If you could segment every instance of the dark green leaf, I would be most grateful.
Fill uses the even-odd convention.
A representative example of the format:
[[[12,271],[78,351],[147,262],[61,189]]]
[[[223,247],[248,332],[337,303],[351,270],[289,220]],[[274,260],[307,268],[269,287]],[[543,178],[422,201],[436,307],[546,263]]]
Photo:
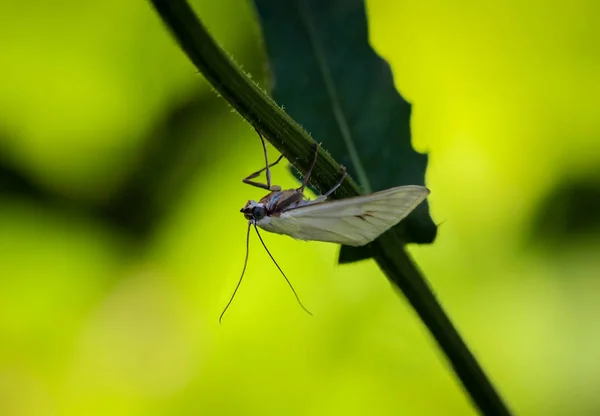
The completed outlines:
[[[427,156],[416,152],[411,146],[410,125],[411,106],[396,91],[389,65],[375,53],[369,44],[365,11],[363,0],[255,0],[261,24],[270,65],[273,98],[339,161],[347,167],[349,172],[359,183],[365,194],[400,185],[424,185]],[[432,243],[437,229],[430,216],[426,201],[398,225],[407,243]],[[357,261],[371,256],[368,248],[341,247],[340,262]]]

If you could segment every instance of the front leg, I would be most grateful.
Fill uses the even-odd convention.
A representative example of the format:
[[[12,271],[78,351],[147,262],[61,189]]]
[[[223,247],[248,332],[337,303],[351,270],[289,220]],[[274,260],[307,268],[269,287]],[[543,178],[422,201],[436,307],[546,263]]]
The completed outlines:
[[[277,185],[273,185],[252,181],[252,180],[260,175],[264,171],[276,165],[280,162],[284,155],[280,155],[278,159],[267,167],[261,169],[251,174],[242,181],[245,183],[253,186],[272,191],[277,191],[281,190],[281,187]]]

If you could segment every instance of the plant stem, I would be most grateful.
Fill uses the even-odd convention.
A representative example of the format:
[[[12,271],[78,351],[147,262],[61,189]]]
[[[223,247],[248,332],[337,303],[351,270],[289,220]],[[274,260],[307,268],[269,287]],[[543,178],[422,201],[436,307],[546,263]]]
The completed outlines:
[[[472,354],[436,298],[425,278],[404,248],[402,241],[395,233],[389,232],[376,239],[373,251],[375,259],[390,281],[400,289],[434,337],[450,362],[465,389],[482,414],[487,415],[510,415],[509,410]]]
[[[239,68],[213,40],[185,0],[150,0],[154,7],[189,58],[212,85],[245,119],[262,132],[265,137],[302,173],[306,173],[312,161],[314,140],[269,97]],[[373,256],[390,281],[401,290],[444,352],[469,395],[482,414],[489,415],[510,415],[508,409],[454,327],[419,270],[409,256],[400,237],[393,230],[379,237],[373,244]],[[328,189],[339,179],[340,165],[319,147],[319,157],[310,181],[320,189]],[[348,177],[336,193],[337,198],[358,195],[358,186]]]

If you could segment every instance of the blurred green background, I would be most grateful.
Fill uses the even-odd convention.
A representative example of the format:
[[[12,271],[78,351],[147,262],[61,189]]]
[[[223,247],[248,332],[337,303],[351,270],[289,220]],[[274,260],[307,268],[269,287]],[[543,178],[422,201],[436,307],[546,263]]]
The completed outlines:
[[[372,261],[337,267],[337,246],[320,243],[301,243],[279,235],[262,235],[315,318],[306,316],[254,237],[246,279],[222,326],[217,320],[239,276],[243,261],[246,224],[239,211],[246,201],[263,195],[240,180],[262,165],[260,146],[253,130],[219,98],[178,49],[147,1],[82,2],[71,0],[15,2],[3,0],[0,9],[0,415],[306,415],[475,414],[439,350],[402,297],[396,294]],[[600,410],[600,119],[600,4],[596,0],[552,1],[371,1],[367,3],[372,46],[392,64],[399,91],[413,104],[414,147],[431,155],[427,177],[432,215],[441,224],[435,245],[409,248],[462,334],[513,409],[526,415],[598,414]],[[265,60],[251,3],[239,0],[197,1],[192,4],[213,35],[258,82],[265,86]],[[283,165],[274,170],[275,183],[295,187],[295,181]]]

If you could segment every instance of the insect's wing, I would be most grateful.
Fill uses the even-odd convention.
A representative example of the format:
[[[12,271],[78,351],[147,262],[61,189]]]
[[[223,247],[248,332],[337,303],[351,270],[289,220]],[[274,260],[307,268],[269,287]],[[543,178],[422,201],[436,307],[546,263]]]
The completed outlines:
[[[426,187],[418,186],[401,186],[367,195],[321,203],[311,204],[285,211],[278,217],[270,218],[271,228],[277,228],[279,233],[286,234],[301,240],[312,240],[337,243],[353,246],[361,246],[370,242],[402,220],[428,196],[429,191]]]

